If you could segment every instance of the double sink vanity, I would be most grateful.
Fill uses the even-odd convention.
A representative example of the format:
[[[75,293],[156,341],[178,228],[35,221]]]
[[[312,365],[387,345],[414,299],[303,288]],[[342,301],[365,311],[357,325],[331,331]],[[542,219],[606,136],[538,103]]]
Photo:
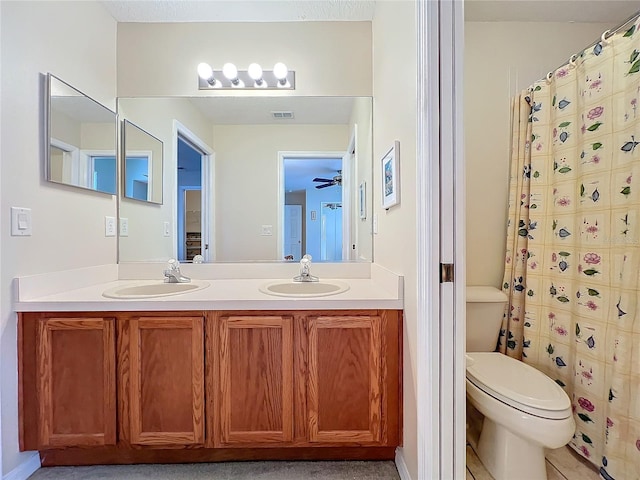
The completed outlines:
[[[276,459],[392,459],[401,440],[402,278],[374,264],[314,265],[319,282],[292,282],[297,266],[277,263],[184,265],[183,273],[192,279],[185,283],[164,283],[161,263],[109,265],[16,279],[16,310],[19,316],[20,450],[39,450],[43,465],[121,464]]]

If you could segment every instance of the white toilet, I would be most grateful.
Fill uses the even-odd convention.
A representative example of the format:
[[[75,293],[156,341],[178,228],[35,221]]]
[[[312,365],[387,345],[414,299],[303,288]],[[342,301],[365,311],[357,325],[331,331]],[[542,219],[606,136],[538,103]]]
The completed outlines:
[[[570,399],[561,387],[546,375],[531,366],[502,354],[494,352],[498,337],[507,296],[497,288],[484,286],[467,286],[466,301],[467,308],[466,357],[466,391],[469,402],[485,416],[477,448],[478,457],[495,480],[543,480],[547,479],[544,452],[545,448],[558,448],[568,443],[574,435],[575,427]]]

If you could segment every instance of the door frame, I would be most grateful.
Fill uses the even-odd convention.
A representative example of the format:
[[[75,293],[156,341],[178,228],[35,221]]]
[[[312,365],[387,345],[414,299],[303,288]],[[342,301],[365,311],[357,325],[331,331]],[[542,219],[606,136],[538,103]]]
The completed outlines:
[[[463,116],[462,98],[463,86],[464,2],[448,0],[416,1],[417,39],[417,265],[417,357],[418,479],[464,478],[466,473],[466,431],[465,336],[466,332],[465,269],[465,196]],[[454,281],[441,284],[440,273],[442,263],[454,264]]]
[[[342,168],[343,180],[342,184],[343,226],[343,239],[346,229],[350,239],[351,221],[351,211],[346,216],[344,210],[345,198],[350,198],[351,192],[351,186],[344,181],[344,174],[345,170],[350,168],[351,162],[350,155],[345,155],[345,151],[278,151],[278,159],[277,220],[276,230],[277,234],[276,249],[277,247],[276,259],[282,259],[283,255],[284,241],[284,215],[285,193],[285,173],[284,162],[286,158],[306,159],[310,160],[317,159],[338,159],[342,160]],[[345,259],[345,250],[348,254],[351,245],[345,245],[343,240],[342,258]]]
[[[178,138],[182,137],[190,143],[202,153],[201,186],[201,220],[202,230],[201,239],[204,262],[212,262],[216,260],[215,229],[215,170],[215,151],[194,133],[179,121],[174,119],[172,140],[173,146],[172,158],[174,159],[174,170],[176,169],[178,152]],[[177,195],[177,173],[174,178],[175,194],[172,213],[174,238],[173,250],[177,256],[178,248],[178,222]]]

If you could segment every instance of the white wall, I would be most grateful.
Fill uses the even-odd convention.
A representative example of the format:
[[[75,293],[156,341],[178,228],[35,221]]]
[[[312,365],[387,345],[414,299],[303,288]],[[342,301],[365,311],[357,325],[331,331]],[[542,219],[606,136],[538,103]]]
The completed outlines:
[[[417,343],[416,250],[416,131],[417,109],[416,87],[417,67],[417,50],[415,2],[410,0],[399,0],[391,2],[377,2],[373,25],[373,71],[374,83],[373,144],[374,172],[372,188],[374,192],[374,215],[378,215],[378,234],[374,235],[374,262],[404,276],[405,303],[404,316],[403,398],[404,432],[402,454],[412,478],[417,480],[417,425],[416,370],[421,367],[415,363]],[[382,182],[380,160],[391,147],[396,139],[400,142],[401,204],[387,211],[382,209],[380,191]]]
[[[216,125],[212,128],[214,133],[213,147],[216,154],[216,204],[225,206],[216,210],[216,259],[227,261],[282,260],[277,247],[278,210],[278,151],[314,151],[336,152],[345,150],[349,139],[348,125]],[[261,236],[261,225],[273,225],[273,236]],[[307,232],[311,220],[307,217]]]
[[[296,91],[267,91],[264,95],[284,95],[371,96],[371,22],[329,22],[239,23],[176,23],[118,24],[118,96],[215,95],[215,91],[198,92],[196,67],[201,62],[206,62],[219,71],[224,63],[231,61],[243,69],[254,61],[260,64],[269,71],[276,62],[285,62],[290,70],[296,71]],[[257,92],[238,92],[253,95]],[[230,92],[220,92],[226,96]]]
[[[466,178],[467,244],[467,284],[500,286],[503,280],[508,198],[510,131],[510,98],[568,60],[573,53],[577,53],[600,37],[601,33],[612,26],[608,24],[489,22],[465,22],[465,41],[464,64],[465,71],[464,114]]]
[[[115,111],[116,81],[116,22],[98,2],[4,2],[0,4],[2,76],[1,81],[1,143],[0,157],[2,213],[0,264],[1,285],[0,300],[1,365],[2,475],[12,471],[32,455],[18,453],[17,364],[17,319],[12,310],[12,281],[15,276],[116,263],[116,239],[104,237],[104,217],[116,215],[116,197],[43,182],[41,73],[51,72]],[[32,208],[33,233],[31,237],[10,237],[8,213],[10,205]]]

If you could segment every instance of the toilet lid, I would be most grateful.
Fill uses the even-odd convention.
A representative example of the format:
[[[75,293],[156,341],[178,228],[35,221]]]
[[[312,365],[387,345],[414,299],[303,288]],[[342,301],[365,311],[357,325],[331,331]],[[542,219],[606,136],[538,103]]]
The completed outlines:
[[[467,359],[466,378],[488,394],[503,402],[523,411],[545,418],[566,418],[571,411],[571,404],[569,398],[562,388],[542,372],[524,363],[502,354],[493,352],[466,353]]]

